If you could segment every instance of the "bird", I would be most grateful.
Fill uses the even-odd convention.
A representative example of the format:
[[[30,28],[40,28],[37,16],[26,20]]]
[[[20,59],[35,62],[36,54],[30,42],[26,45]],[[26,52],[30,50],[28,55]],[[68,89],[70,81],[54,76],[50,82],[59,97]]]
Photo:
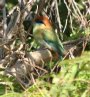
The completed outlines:
[[[55,32],[54,27],[53,29],[52,22],[47,18],[49,17],[43,16],[37,16],[35,19],[34,23],[33,24],[33,36],[36,41],[39,45],[47,48],[48,49],[53,53],[54,53],[54,56],[55,54],[58,58],[62,59],[64,54],[64,50],[65,51],[63,46],[60,40]]]

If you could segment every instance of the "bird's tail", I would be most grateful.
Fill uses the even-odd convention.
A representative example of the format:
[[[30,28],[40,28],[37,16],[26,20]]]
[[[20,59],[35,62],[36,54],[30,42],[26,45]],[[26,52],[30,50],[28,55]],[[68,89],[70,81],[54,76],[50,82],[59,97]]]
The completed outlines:
[[[60,40],[58,47],[58,51],[60,59],[62,59],[63,58],[65,54],[65,50]]]
[[[63,58],[65,54],[65,50],[62,44],[63,43],[59,43],[55,42],[57,43],[51,44],[51,46],[53,49],[53,50],[57,52],[56,56],[60,58],[58,59],[62,59]]]

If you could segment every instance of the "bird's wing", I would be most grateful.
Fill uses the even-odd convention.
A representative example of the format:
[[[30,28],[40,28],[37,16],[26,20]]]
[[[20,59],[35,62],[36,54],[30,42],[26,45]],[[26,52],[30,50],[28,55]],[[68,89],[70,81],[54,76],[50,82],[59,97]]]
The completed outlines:
[[[49,49],[59,52],[60,54],[62,54],[64,50],[62,43],[61,42],[57,36],[53,29],[50,30],[50,29],[48,30],[48,29],[42,31],[45,31],[43,34],[44,34],[43,37],[44,40],[48,45],[45,46],[48,46]],[[45,32],[47,32],[45,33]],[[49,45],[49,46],[48,45]]]

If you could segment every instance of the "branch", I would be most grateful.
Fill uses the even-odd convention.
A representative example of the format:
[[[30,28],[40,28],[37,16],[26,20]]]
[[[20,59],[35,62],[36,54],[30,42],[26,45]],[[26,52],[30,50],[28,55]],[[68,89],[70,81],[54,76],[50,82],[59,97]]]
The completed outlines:
[[[36,78],[37,77],[44,75],[45,73],[49,73],[48,72],[45,68],[44,65],[45,67],[45,63],[50,62],[53,60],[58,60],[56,56],[57,55],[53,55],[50,50],[46,49],[42,49],[37,51],[30,52],[30,53],[22,51],[22,48],[24,47],[20,47],[15,51],[11,51],[13,52],[9,54],[11,55],[8,55],[5,57],[6,58],[0,61],[0,66],[3,66],[1,67],[2,69],[4,65],[6,68],[5,72],[6,72],[7,75],[8,73],[14,76],[18,81],[18,82],[24,86],[27,86],[25,82],[26,82],[26,79],[29,85],[32,83],[31,81],[30,83],[28,82],[32,80],[30,79],[32,74],[34,74]],[[65,42],[64,43],[64,47],[66,48],[68,56],[70,56],[68,55],[72,56],[72,54],[75,54],[80,55],[79,53],[83,52],[82,51],[83,45],[82,45],[84,40],[85,42],[86,40],[90,42],[90,37],[83,37],[85,38],[76,39],[78,40],[73,40],[70,42],[71,41]],[[26,76],[29,75],[29,77]],[[25,80],[22,79],[25,78]],[[79,48],[80,46],[80,50]]]
[[[37,77],[44,74],[48,72],[48,71],[43,68],[44,65],[43,64],[47,62],[51,62],[49,61],[53,59],[53,57],[51,53],[48,49],[43,49],[45,50],[42,50],[31,52],[30,53],[25,55],[25,53],[23,52],[17,51],[19,52],[15,52],[10,56],[9,56],[6,58],[7,62],[4,60],[3,63],[4,61],[3,65],[5,66],[8,62],[8,65],[5,71],[6,74],[9,74],[15,77],[19,83],[26,87],[27,85],[28,84],[28,86],[33,82],[30,82],[31,79],[27,77],[27,75],[31,75],[32,73],[36,73],[35,74]],[[29,82],[27,84],[24,82],[25,81],[21,79],[24,78],[26,82],[26,80]],[[1,63],[0,65],[1,67]],[[25,56],[27,57],[24,57]]]
[[[3,0],[3,6],[4,4],[3,9],[3,28],[4,36],[4,40],[6,38],[6,34],[7,24],[6,12],[5,5],[5,0]]]

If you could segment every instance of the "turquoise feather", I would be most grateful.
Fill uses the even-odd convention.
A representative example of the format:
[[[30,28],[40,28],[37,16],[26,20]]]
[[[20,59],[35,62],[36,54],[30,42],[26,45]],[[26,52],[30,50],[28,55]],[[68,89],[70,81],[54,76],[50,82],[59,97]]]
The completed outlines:
[[[61,42],[55,32],[53,28],[51,27],[53,26],[48,25],[47,27],[47,24],[44,24],[43,20],[38,20],[40,21],[36,21],[33,25],[33,35],[35,39],[39,45],[44,46],[51,50],[53,50],[53,51],[58,53],[58,54],[61,59],[64,53],[64,48]]]

